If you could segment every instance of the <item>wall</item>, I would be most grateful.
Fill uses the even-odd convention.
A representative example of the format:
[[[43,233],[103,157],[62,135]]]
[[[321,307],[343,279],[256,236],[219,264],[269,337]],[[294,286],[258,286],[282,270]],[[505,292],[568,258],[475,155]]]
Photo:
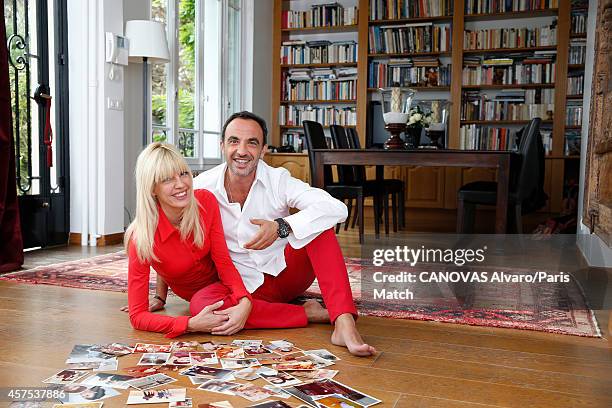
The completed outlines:
[[[123,112],[106,108],[107,99],[123,101],[123,68],[118,66],[115,80],[108,79],[109,64],[104,63],[105,55],[104,44],[106,31],[123,34],[123,0],[68,0],[69,81],[70,117],[69,122],[71,138],[70,143],[71,171],[71,232],[81,234],[83,238],[82,244],[87,244],[87,236],[95,244],[95,237],[123,232],[123,197],[124,193],[123,176],[123,146],[124,133]]]
[[[589,137],[589,128],[590,108],[592,85],[595,35],[598,1],[596,0],[589,0],[589,11],[587,29],[587,51],[585,69],[583,106],[583,115],[580,168],[580,188],[578,204],[578,232],[577,243],[590,266],[608,267],[612,266],[612,249],[608,247],[597,235],[591,234],[589,229],[582,222],[583,218],[584,200],[584,189],[586,174],[586,156]]]
[[[134,172],[137,157],[142,149],[142,123],[143,109],[142,64],[130,63],[125,69],[124,92],[124,138],[123,142],[124,158],[123,168],[124,190],[124,204],[125,208],[122,212],[124,225],[127,226],[134,217],[136,205],[136,192]],[[150,17],[150,0],[125,0],[123,4],[123,18],[124,26],[126,21],[143,19],[147,21]]]

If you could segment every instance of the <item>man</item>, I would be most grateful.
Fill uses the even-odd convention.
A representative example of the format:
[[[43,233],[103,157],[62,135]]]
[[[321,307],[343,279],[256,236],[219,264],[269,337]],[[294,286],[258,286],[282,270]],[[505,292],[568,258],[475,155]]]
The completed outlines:
[[[221,146],[226,162],[194,178],[194,189],[203,188],[212,192],[218,200],[226,239],[231,258],[241,275],[247,289],[255,299],[260,299],[276,306],[277,315],[270,316],[270,327],[275,327],[273,320],[286,319],[292,327],[306,326],[308,322],[321,322],[330,321],[335,325],[331,340],[333,344],[346,347],[353,355],[366,356],[375,354],[376,350],[363,341],[355,326],[356,313],[343,256],[333,230],[336,224],[345,220],[347,216],[346,206],[323,191],[292,177],[286,169],[269,167],[262,159],[266,150],[267,127],[264,120],[250,112],[240,112],[232,115],[223,126],[221,137]],[[308,301],[302,306],[287,304],[300,295],[314,282],[316,276],[328,311],[315,301]],[[198,306],[196,301],[195,310],[216,302],[223,295],[211,293],[209,298],[202,299],[202,304]],[[158,293],[165,299],[165,290],[158,285]],[[300,211],[290,216],[289,208],[296,208]],[[214,313],[225,313],[228,309]],[[278,304],[285,304],[280,310]]]

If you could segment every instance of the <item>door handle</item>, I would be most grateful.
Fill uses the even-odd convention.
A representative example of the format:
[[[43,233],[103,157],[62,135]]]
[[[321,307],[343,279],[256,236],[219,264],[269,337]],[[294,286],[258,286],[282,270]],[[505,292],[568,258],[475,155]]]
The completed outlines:
[[[49,203],[45,201],[46,202],[42,202],[41,205],[42,208],[46,208],[45,209],[50,207],[50,204]]]

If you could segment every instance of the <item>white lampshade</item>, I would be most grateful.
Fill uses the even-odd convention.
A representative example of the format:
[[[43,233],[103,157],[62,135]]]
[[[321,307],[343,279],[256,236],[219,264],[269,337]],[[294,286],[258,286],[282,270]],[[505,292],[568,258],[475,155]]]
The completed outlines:
[[[164,63],[169,62],[170,57],[165,27],[162,23],[154,21],[144,20],[131,20],[126,22],[125,36],[129,39],[129,60],[132,62],[142,62],[142,57],[147,57],[150,63]]]

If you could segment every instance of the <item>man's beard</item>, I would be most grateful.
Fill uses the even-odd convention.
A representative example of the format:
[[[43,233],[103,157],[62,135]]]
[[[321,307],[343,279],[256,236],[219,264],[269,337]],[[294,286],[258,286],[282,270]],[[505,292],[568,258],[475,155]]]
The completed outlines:
[[[259,159],[251,158],[247,167],[243,169],[237,168],[233,158],[228,162],[228,167],[233,175],[244,177],[251,175],[256,170]]]

